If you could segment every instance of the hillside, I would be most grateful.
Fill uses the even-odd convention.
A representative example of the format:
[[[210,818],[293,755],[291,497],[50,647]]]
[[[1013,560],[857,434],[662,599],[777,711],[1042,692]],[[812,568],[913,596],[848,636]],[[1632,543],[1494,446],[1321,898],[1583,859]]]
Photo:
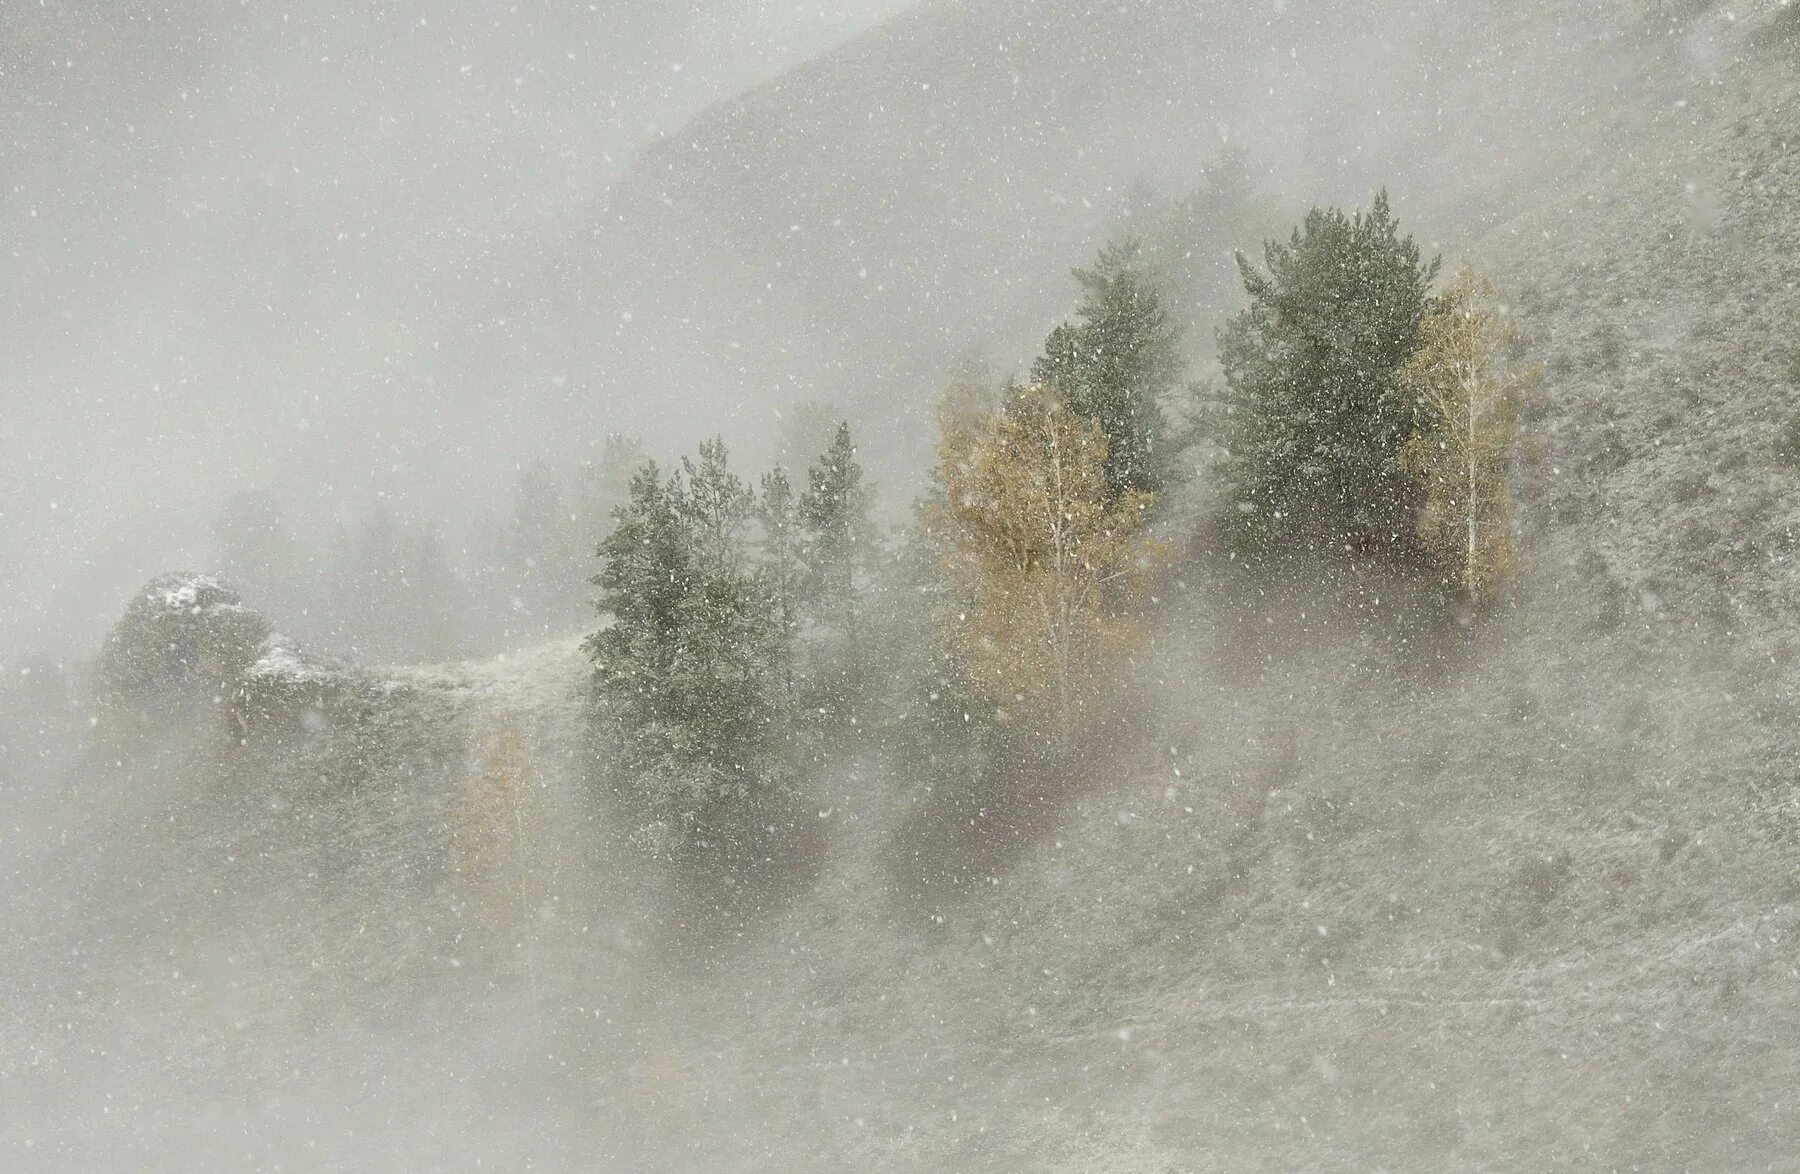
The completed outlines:
[[[1734,13],[1671,5],[1655,10],[1558,0],[1470,12],[1430,0],[1385,7],[1378,22],[1360,5],[1091,4],[1083,0],[997,0],[981,4],[924,4],[846,47],[706,115],[652,149],[596,204],[590,241],[564,263],[569,302],[555,319],[608,397],[663,422],[693,404],[758,425],[795,398],[840,398],[889,428],[927,404],[958,351],[987,347],[1002,366],[1021,366],[1072,296],[1066,270],[1087,259],[1139,180],[1176,194],[1192,184],[1227,142],[1248,149],[1291,214],[1315,200],[1360,201],[1384,184],[1421,238],[1495,266],[1537,255],[1530,238],[1595,214],[1586,193],[1604,191],[1642,218],[1649,199],[1686,224],[1690,207],[1731,210],[1713,191],[1732,147],[1703,132],[1740,91],[1768,114],[1780,103],[1732,80],[1779,35],[1779,4]],[[1561,287],[1571,271],[1535,273],[1546,290]],[[917,426],[903,430],[918,454],[924,441]],[[1560,246],[1543,252],[1559,264],[1574,261]]]
[[[1496,272],[1547,380],[1528,413],[1520,584],[1498,614],[1471,624],[1374,568],[1274,581],[1199,548],[1170,578],[1150,655],[1073,777],[1024,777],[1005,795],[928,788],[876,739],[861,739],[818,783],[819,872],[757,911],[681,892],[589,782],[584,660],[574,640],[476,664],[388,668],[317,664],[254,625],[179,699],[157,679],[95,725],[86,763],[7,822],[42,827],[6,864],[16,896],[0,924],[0,1152],[12,1168],[259,1165],[747,1170],[1792,1169],[1800,1149],[1800,929],[1793,530],[1800,503],[1792,323],[1800,318],[1800,29],[1786,5],[1655,9],[1546,2],[1479,19],[1422,1],[1370,28],[1345,8],[990,2],[926,6],[674,136],[596,211],[595,263],[635,273],[642,306],[687,296],[690,325],[658,323],[667,351],[625,345],[642,317],[591,343],[595,367],[702,363],[748,387],[843,391],[891,429],[930,398],[940,365],[971,339],[1028,349],[1064,297],[1053,275],[1088,249],[1107,187],[1212,150],[1225,120],[1311,199],[1390,185],[1409,227]],[[181,625],[192,598],[154,584],[139,610]],[[620,316],[592,303],[573,264],[571,304],[608,324]]]

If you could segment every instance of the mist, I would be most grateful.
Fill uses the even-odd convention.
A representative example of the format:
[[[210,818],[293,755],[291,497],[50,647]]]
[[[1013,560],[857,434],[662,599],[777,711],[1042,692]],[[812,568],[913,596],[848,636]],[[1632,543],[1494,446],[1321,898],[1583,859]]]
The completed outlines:
[[[442,356],[510,314],[518,287],[535,279],[544,257],[567,249],[595,200],[646,144],[675,131],[694,113],[862,30],[899,4],[575,4],[506,9],[487,4],[18,4],[0,14],[5,119],[3,219],[8,261],[0,294],[5,416],[5,646],[59,659],[86,653],[127,594],[158,570],[206,559],[210,516],[233,489],[269,490],[316,528],[379,497],[426,514],[503,497],[517,471],[546,449],[505,404],[518,388],[471,379]],[[605,424],[565,369],[541,375],[538,390],[568,422]]]
[[[0,1069],[0,1161],[9,1169],[1191,1170],[1369,1168],[1784,1168],[1798,1147],[1793,883],[1800,350],[1800,22],[1788,1],[1222,4],[1209,0],[568,3],[0,0]]]

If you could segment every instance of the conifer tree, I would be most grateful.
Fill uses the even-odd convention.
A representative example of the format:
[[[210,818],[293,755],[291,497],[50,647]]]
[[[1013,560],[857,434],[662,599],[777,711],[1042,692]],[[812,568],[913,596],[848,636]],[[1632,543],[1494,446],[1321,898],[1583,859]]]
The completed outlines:
[[[1005,409],[977,430],[947,434],[942,454],[946,490],[942,510],[950,535],[949,569],[959,581],[969,606],[945,617],[973,684],[988,699],[1015,710],[1067,748],[1083,708],[1112,665],[1141,639],[1138,624],[1114,604],[1147,581],[1158,553],[1142,533],[1152,501],[1149,493],[1128,489],[1114,495],[1106,477],[1108,441],[1098,422],[1077,416],[1053,390],[1033,385],[1014,391]]]
[[[646,459],[642,443],[635,437],[615,433],[605,436],[598,460],[582,461],[577,470],[574,493],[575,532],[585,559],[612,528],[615,511],[629,499],[631,479]]]
[[[1219,352],[1230,413],[1226,436],[1235,504],[1248,533],[1261,541],[1317,536],[1330,543],[1397,544],[1408,536],[1414,493],[1396,458],[1412,427],[1411,404],[1396,386],[1396,373],[1414,352],[1438,261],[1423,262],[1411,236],[1402,237],[1383,191],[1367,213],[1314,209],[1286,243],[1270,242],[1265,247],[1266,273],[1238,256],[1249,305],[1220,332]]]
[[[904,738],[901,745],[931,759],[979,741],[987,723],[971,720],[987,706],[972,688],[957,641],[957,626],[947,619],[965,613],[971,601],[961,576],[950,573],[957,528],[947,509],[945,464],[933,464],[927,490],[914,502],[912,524],[902,532],[884,569],[884,606],[870,611],[870,626],[879,649],[876,653],[894,690],[889,696],[902,730],[921,736]],[[996,383],[985,361],[966,357],[958,362],[933,407],[940,433],[939,454],[966,453],[998,407]]]
[[[786,796],[793,783],[788,741],[793,726],[786,676],[792,636],[765,577],[749,557],[748,534],[755,495],[729,468],[724,444],[716,439],[701,446],[699,460],[683,459],[681,472],[665,480],[651,463],[633,478],[630,501],[618,511],[618,526],[599,548],[604,567],[594,581],[602,593],[596,605],[613,621],[588,641],[598,695],[622,736],[623,761],[648,809],[696,843],[739,840],[739,847],[767,801]]]
[[[798,468],[822,451],[830,444],[840,416],[837,405],[832,401],[802,400],[776,412],[777,424],[775,442],[775,458],[778,462]]]
[[[671,743],[682,714],[680,699],[670,688],[679,636],[694,577],[689,561],[691,553],[673,504],[671,488],[653,461],[647,461],[631,479],[628,502],[618,509],[615,530],[598,546],[603,569],[591,580],[602,591],[596,605],[610,622],[587,641],[586,647],[594,663],[596,681],[618,726],[629,733],[643,733],[645,746],[654,738]],[[656,750],[673,756],[676,748],[666,744]]]
[[[235,493],[224,502],[212,525],[213,555],[220,572],[244,594],[246,600],[271,615],[284,616],[284,623],[299,622],[318,601],[322,568],[289,524],[277,500],[265,491],[251,490]]]
[[[820,619],[854,642],[858,615],[858,581],[872,553],[873,532],[869,517],[869,497],[847,423],[840,423],[826,452],[809,470],[807,487],[798,500],[798,508],[812,580],[811,589]]]
[[[508,607],[529,627],[541,633],[575,623],[584,607],[585,556],[592,546],[578,534],[575,513],[565,495],[562,480],[542,459],[523,470],[515,487],[511,515],[501,539],[497,570]]]
[[[1507,479],[1514,440],[1517,396],[1537,381],[1538,372],[1509,370],[1502,357],[1513,337],[1512,328],[1492,310],[1493,290],[1466,262],[1423,320],[1419,348],[1398,376],[1399,386],[1413,403],[1414,431],[1400,453],[1400,467],[1417,481],[1425,501],[1418,520],[1418,534],[1429,557],[1451,583],[1476,602],[1491,600],[1509,579],[1517,562],[1513,531],[1513,504]]]
[[[404,594],[402,631],[409,637],[408,654],[437,660],[457,653],[461,646],[460,618],[465,602],[437,526],[421,522],[405,527],[400,558],[400,579]]]
[[[712,579],[723,581],[737,578],[744,568],[747,548],[743,537],[753,509],[753,491],[729,469],[728,452],[721,437],[700,444],[698,460],[682,457],[682,478],[675,483],[674,503],[695,545],[696,561]]]
[[[1092,268],[1072,271],[1084,292],[1075,323],[1059,324],[1047,338],[1044,353],[1032,366],[1032,381],[1056,393],[1074,414],[1098,421],[1108,440],[1106,480],[1111,495],[1133,492],[1156,493],[1164,484],[1167,455],[1161,449],[1166,425],[1160,401],[1180,380],[1183,366],[1177,347],[1178,335],[1135,238],[1104,246]]]
[[[1183,335],[1197,333],[1222,319],[1242,286],[1233,257],[1237,249],[1260,241],[1280,228],[1275,200],[1260,187],[1251,158],[1241,147],[1229,146],[1205,170],[1200,184],[1169,204],[1166,212],[1152,219],[1145,247],[1146,264],[1157,274],[1166,292],[1166,302]]]
[[[792,641],[800,630],[802,612],[808,601],[806,569],[802,556],[797,510],[791,485],[784,471],[778,467],[763,477],[756,512],[761,528],[759,547],[761,574],[783,637],[775,649],[781,656],[785,703],[792,704],[794,692]]]

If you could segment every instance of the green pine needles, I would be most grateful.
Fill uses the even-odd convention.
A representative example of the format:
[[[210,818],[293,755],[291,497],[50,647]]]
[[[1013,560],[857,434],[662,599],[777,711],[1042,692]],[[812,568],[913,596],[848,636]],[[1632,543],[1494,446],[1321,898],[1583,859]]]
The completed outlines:
[[[1156,280],[1143,258],[1137,239],[1105,245],[1091,268],[1072,271],[1084,292],[1075,323],[1059,324],[1046,339],[1045,352],[1032,366],[1032,382],[1057,393],[1076,415],[1097,421],[1108,440],[1105,478],[1113,498],[1129,491],[1156,494],[1167,480],[1166,423],[1161,402],[1181,379],[1185,366],[1177,347],[1179,332],[1172,322]]]
[[[810,472],[808,489],[798,496],[780,468],[762,478],[760,495],[730,469],[725,444],[715,438],[668,476],[648,461],[635,473],[614,530],[599,546],[598,608],[607,623],[585,644],[594,666],[596,717],[614,732],[620,790],[646,816],[657,843],[673,852],[701,846],[756,851],[770,826],[788,821],[800,797],[802,774],[824,732],[804,716],[826,713],[806,686],[819,655],[803,656],[810,634],[854,624],[862,585],[855,572],[873,541],[862,478],[847,427],[839,428],[830,450]]]
[[[1398,453],[1413,429],[1413,404],[1399,390],[1396,375],[1415,351],[1439,261],[1422,262],[1413,238],[1401,235],[1383,191],[1368,212],[1314,209],[1286,243],[1268,242],[1263,270],[1238,257],[1250,304],[1219,333],[1219,357],[1225,380],[1227,475],[1240,533],[1257,546],[1323,544],[1394,550],[1411,548],[1417,487],[1398,465]]]

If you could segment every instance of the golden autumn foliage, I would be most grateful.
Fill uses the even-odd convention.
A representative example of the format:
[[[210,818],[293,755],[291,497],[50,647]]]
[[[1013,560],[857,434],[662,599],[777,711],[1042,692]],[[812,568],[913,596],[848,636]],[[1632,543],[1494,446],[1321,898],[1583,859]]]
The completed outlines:
[[[1067,739],[1083,708],[1119,661],[1142,643],[1141,628],[1117,606],[1143,589],[1161,556],[1158,546],[1143,534],[1153,495],[1135,490],[1112,494],[1104,476],[1108,443],[1098,423],[1078,417],[1054,392],[1034,386],[1013,390],[1003,411],[945,428],[940,451],[945,487],[941,510],[950,539],[946,563],[968,604],[945,618],[972,683],[984,696]]]
[[[525,968],[535,986],[535,971],[530,957],[531,908],[530,887],[529,792],[538,785],[538,768],[526,740],[515,723],[507,720],[485,746],[483,769],[471,775],[460,792],[454,845],[456,868],[477,898],[475,908],[495,928],[508,925],[524,938],[519,943]]]
[[[1492,307],[1493,287],[1465,263],[1422,322],[1419,347],[1397,376],[1400,389],[1414,404],[1414,432],[1399,453],[1400,467],[1415,479],[1425,494],[1417,531],[1432,559],[1450,581],[1477,603],[1493,599],[1513,576],[1517,560],[1508,472],[1516,437],[1516,407],[1519,396],[1538,380],[1538,372],[1509,370],[1503,354],[1515,336],[1511,326]]]
[[[483,768],[465,781],[458,802],[458,820],[455,839],[457,870],[473,878],[489,877],[511,867],[512,859],[522,855],[522,806],[526,801],[525,792],[535,779],[536,771],[524,739],[514,723],[508,721],[489,740],[482,755]]]

